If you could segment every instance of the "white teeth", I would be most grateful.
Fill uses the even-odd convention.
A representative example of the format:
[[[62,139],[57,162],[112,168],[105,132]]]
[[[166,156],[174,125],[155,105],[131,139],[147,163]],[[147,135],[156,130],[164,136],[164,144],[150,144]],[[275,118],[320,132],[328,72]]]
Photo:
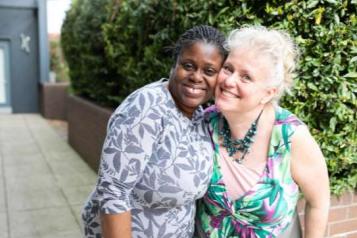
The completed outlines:
[[[204,89],[192,87],[188,87],[188,89],[192,92],[198,92],[200,90],[204,90]]]
[[[204,91],[204,89],[192,87],[186,86],[186,89],[189,94],[194,95],[201,95]]]
[[[193,93],[195,93],[197,90],[194,88],[189,88],[189,90]]]

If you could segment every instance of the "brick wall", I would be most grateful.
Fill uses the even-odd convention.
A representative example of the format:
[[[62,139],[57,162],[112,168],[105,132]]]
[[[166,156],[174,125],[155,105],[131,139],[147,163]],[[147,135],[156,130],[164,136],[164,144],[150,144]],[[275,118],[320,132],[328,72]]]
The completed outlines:
[[[333,238],[357,238],[357,192],[350,191],[345,193],[339,197],[332,197],[331,202],[329,214],[328,225],[326,230],[325,237]],[[305,200],[301,199],[298,205],[299,214],[302,227],[304,227],[304,214]]]
[[[88,164],[96,173],[98,170],[102,147],[106,134],[106,129],[108,120],[113,111],[113,110],[101,107],[85,99],[70,94],[67,99],[67,110],[68,132],[68,142]]]
[[[40,103],[41,113],[45,118],[49,119],[66,120],[67,112],[67,107],[66,102],[68,93],[67,92],[68,86],[69,88],[69,83],[66,82],[62,83],[50,83],[44,82],[40,84],[41,95],[40,96]]]

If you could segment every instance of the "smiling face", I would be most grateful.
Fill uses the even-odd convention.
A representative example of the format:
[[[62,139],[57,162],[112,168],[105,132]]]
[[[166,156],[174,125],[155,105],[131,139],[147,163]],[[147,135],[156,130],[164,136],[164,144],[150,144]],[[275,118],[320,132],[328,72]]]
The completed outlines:
[[[212,97],[216,83],[217,77],[223,61],[223,57],[217,47],[200,41],[184,49],[179,56],[170,77],[169,85],[169,89],[174,99],[177,106],[186,116],[191,117],[193,113],[197,108],[200,105],[208,101]]]
[[[215,103],[218,109],[222,112],[247,112],[255,110],[261,110],[264,105],[270,101],[276,92],[276,88],[272,87],[268,87],[268,83],[272,76],[272,69],[273,65],[267,56],[262,55],[255,50],[244,48],[238,48],[230,52],[219,74],[215,95]]]

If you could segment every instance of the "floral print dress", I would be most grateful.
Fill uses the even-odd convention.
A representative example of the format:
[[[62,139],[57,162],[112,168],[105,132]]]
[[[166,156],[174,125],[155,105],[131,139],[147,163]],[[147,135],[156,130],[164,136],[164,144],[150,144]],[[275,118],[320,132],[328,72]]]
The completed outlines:
[[[297,185],[293,180],[290,171],[290,153],[291,137],[298,126],[303,124],[299,119],[288,111],[276,106],[275,113],[275,121],[272,132],[267,161],[264,171],[258,182],[238,199],[233,201],[228,197],[226,188],[223,181],[218,160],[220,159],[219,146],[219,123],[222,117],[220,113],[214,108],[210,110],[209,117],[213,142],[215,151],[213,174],[207,193],[198,203],[198,209],[196,217],[196,232],[199,237],[222,238],[234,237],[247,238],[254,238],[277,237],[287,228],[294,218],[296,206],[299,195],[299,190]]]
[[[168,89],[166,80],[160,80],[135,91],[118,107],[109,120],[107,136],[104,143],[97,184],[84,206],[82,213],[83,236],[87,238],[101,238],[100,214],[116,214],[130,211],[132,219],[132,238],[191,238],[194,230],[195,202],[205,194],[212,171],[212,162],[213,150],[207,124],[204,117],[202,107],[196,110],[191,120],[183,115],[175,105],[174,101]]]

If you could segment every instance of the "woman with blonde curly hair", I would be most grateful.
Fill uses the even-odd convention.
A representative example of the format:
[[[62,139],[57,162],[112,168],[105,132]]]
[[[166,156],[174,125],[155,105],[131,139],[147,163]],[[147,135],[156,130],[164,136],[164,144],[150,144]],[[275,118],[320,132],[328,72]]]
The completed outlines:
[[[196,234],[201,237],[295,237],[289,231],[296,216],[296,207],[300,190],[306,199],[304,238],[323,237],[327,221],[329,202],[329,181],[325,160],[318,145],[310,134],[306,125],[292,113],[278,105],[278,100],[292,85],[297,53],[296,47],[288,34],[281,31],[268,29],[264,27],[248,27],[232,31],[228,38],[226,47],[229,54],[219,74],[215,94],[215,105],[208,109],[207,113],[215,152],[213,173],[208,190],[203,199],[199,201],[196,219]]]

